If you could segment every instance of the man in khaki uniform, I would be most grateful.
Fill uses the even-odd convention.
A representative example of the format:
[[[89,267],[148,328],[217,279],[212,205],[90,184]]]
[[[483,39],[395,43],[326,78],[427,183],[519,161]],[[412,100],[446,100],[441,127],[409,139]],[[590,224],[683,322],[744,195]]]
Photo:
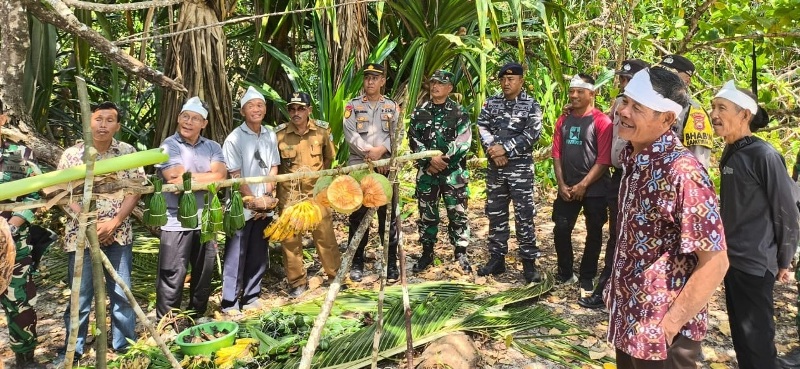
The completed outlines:
[[[369,63],[363,69],[364,76],[363,89],[364,94],[349,101],[345,108],[344,117],[344,134],[350,148],[348,165],[360,164],[368,160],[373,161],[391,157],[391,136],[397,124],[399,113],[397,104],[383,95],[381,90],[386,82],[385,69],[381,64]],[[388,281],[398,280],[399,272],[397,265],[397,258],[399,227],[395,221],[396,209],[394,198],[391,211],[387,274]],[[362,279],[365,257],[365,248],[369,238],[369,227],[361,240],[353,259],[350,277],[352,281],[358,282]],[[354,237],[356,231],[367,211],[367,207],[362,207],[349,216],[350,224],[348,242]],[[387,205],[378,208],[379,238],[384,241]],[[388,175],[388,166],[375,169],[383,175]]]
[[[335,152],[327,122],[309,118],[311,111],[311,97],[303,92],[296,92],[287,98],[287,108],[291,121],[280,125],[276,129],[278,145],[281,157],[280,174],[329,169],[335,156]],[[330,211],[322,206],[322,219],[318,227],[312,233],[317,252],[325,272],[330,278],[334,277],[341,263],[341,257],[334,234]],[[284,258],[284,264],[287,280],[291,288],[289,296],[295,299],[307,290],[306,271],[303,264],[302,235],[298,235],[282,243]],[[298,181],[278,182],[277,193],[280,206],[284,208],[313,195],[313,188],[317,179],[305,179]]]

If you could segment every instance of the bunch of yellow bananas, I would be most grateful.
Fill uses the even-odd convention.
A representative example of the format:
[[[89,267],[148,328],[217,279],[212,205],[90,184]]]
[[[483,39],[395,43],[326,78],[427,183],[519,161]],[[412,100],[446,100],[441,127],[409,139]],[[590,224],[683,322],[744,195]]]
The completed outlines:
[[[284,241],[307,231],[313,231],[319,224],[322,218],[322,210],[318,203],[312,199],[308,199],[287,207],[283,211],[278,219],[272,222],[264,231],[264,238],[269,238],[274,241]]]
[[[236,340],[233,346],[226,347],[216,351],[214,363],[215,363],[218,369],[232,369],[237,361],[245,361],[252,360],[258,351],[259,342],[257,339],[249,338],[242,338]]]

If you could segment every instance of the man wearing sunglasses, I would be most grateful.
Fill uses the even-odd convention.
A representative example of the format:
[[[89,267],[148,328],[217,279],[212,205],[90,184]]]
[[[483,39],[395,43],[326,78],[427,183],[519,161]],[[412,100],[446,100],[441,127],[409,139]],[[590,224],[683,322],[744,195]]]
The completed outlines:
[[[245,225],[226,241],[223,272],[223,288],[221,306],[223,312],[235,314],[241,309],[245,310],[260,307],[261,282],[268,265],[268,246],[263,237],[263,232],[272,219],[272,209],[277,205],[277,201],[273,196],[274,183],[266,182],[240,186],[240,190],[245,200]],[[228,172],[232,178],[276,175],[280,161],[275,133],[261,124],[266,112],[266,100],[252,85],[240,99],[241,113],[245,121],[230,133],[223,145],[223,152]]]
[[[286,98],[290,122],[279,125],[276,130],[281,162],[279,173],[284,174],[329,169],[336,154],[327,122],[310,118],[311,110],[311,98],[306,92],[295,92]],[[322,221],[312,233],[313,241],[323,268],[330,281],[334,278],[341,263],[341,258],[333,228],[330,210],[326,207],[322,207]],[[303,260],[303,235],[296,235],[282,243],[285,273],[290,287],[289,296],[296,299],[307,290],[306,272]],[[313,189],[317,179],[303,179],[298,181],[280,182],[277,187],[279,203],[284,207],[313,196]]]

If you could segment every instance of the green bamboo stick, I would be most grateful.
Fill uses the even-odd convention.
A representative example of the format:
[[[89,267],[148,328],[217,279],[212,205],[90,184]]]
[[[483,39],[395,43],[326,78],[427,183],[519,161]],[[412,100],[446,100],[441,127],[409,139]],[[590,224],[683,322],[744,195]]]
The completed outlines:
[[[87,171],[87,166],[85,164],[77,166],[2,184],[0,184],[0,201],[15,198],[44,188],[85,178]],[[94,171],[95,176],[116,172],[133,168],[165,162],[168,158],[168,155],[158,148],[99,161],[95,164]]]

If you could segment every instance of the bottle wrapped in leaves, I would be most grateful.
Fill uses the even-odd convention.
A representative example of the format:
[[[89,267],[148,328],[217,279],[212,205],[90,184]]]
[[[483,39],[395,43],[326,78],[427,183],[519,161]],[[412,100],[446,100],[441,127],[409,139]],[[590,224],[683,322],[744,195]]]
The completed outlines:
[[[240,183],[236,182],[231,186],[230,208],[224,215],[223,223],[226,235],[231,236],[238,230],[244,227],[245,222],[244,215],[244,207],[241,192],[239,191]]]
[[[166,201],[162,192],[163,181],[157,175],[153,175],[150,180],[154,188],[154,193],[151,195],[146,203],[148,207],[145,211],[146,217],[143,222],[148,226],[157,227],[164,226],[167,222],[166,210],[167,211]]]
[[[191,172],[184,172],[183,177],[183,186],[184,190],[179,200],[179,206],[178,219],[182,227],[194,229],[198,227],[197,205],[196,200],[191,188],[192,185],[191,180]]]

